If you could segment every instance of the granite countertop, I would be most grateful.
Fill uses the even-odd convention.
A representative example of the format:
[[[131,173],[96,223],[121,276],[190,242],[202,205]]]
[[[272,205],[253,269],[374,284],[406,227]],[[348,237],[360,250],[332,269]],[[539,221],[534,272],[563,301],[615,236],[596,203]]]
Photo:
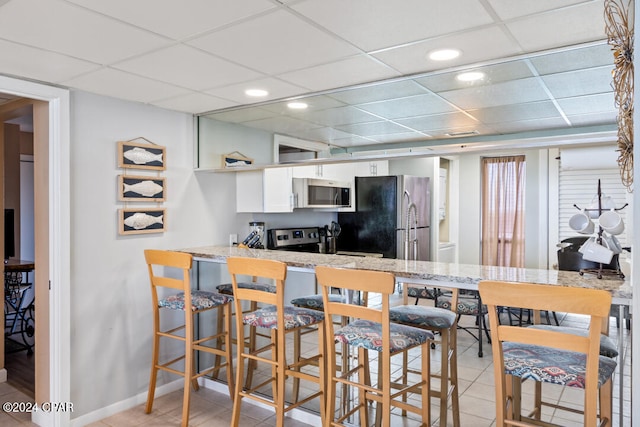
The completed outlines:
[[[409,282],[426,283],[441,282],[464,289],[477,289],[477,283],[482,280],[512,281],[607,290],[611,292],[615,303],[630,304],[632,296],[631,281],[619,279],[615,276],[608,276],[598,279],[595,274],[586,273],[582,276],[578,272],[523,268],[502,267],[421,261],[410,261],[387,258],[365,257],[259,249],[249,249],[226,246],[206,246],[191,248],[179,249],[179,251],[192,254],[195,258],[206,261],[224,263],[228,257],[247,257],[276,260],[284,262],[292,269],[312,272],[317,265],[347,268],[372,270],[389,272]]]

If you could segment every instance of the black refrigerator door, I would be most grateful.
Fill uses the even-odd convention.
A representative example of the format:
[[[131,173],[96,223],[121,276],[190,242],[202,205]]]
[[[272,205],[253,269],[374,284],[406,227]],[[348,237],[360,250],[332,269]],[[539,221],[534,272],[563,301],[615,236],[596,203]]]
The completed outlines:
[[[356,213],[338,213],[338,221],[341,227],[341,233],[336,244],[339,251],[363,252],[381,254],[385,257],[396,258],[397,252],[396,228],[397,214],[397,193],[398,185],[396,176],[382,176],[378,177],[357,177],[355,182],[356,200]]]

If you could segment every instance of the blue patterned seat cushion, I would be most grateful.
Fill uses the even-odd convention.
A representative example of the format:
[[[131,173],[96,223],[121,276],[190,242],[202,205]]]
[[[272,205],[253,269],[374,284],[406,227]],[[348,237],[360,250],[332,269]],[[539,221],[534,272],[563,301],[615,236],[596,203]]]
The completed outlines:
[[[192,311],[203,310],[201,309],[211,308],[232,302],[233,298],[229,296],[207,291],[195,290],[191,292],[192,306]],[[185,310],[185,296],[184,292],[180,292],[180,293],[163,298],[158,303],[158,307],[165,308],[176,310]]]
[[[291,304],[295,306],[309,308],[319,310],[323,310],[323,299],[321,294],[315,294],[313,295],[308,295],[296,298],[291,300]],[[345,302],[345,297],[341,295],[337,294],[330,294],[329,297],[330,302]],[[360,303],[359,298],[357,298],[351,303],[359,305]]]
[[[358,319],[339,329],[334,332],[335,342],[363,348],[380,352],[382,351],[382,324],[366,320]],[[422,329],[395,323],[390,323],[390,351],[392,354],[414,346],[422,344],[434,338],[433,333]]]
[[[601,334],[600,339],[600,355],[612,358],[618,357],[618,351],[615,342],[609,337],[607,335]],[[544,325],[532,325],[528,327],[537,329],[548,330],[553,330],[566,333],[570,333],[576,335],[587,337],[588,335],[588,330],[579,328],[567,327],[562,326]]]
[[[508,342],[503,342],[505,373],[511,375],[525,379],[529,378],[533,380],[579,388],[585,388],[585,371],[586,355],[582,353],[566,351],[548,347]],[[603,385],[616,369],[616,360],[603,356],[599,356],[599,385]]]
[[[389,316],[391,321],[418,327],[441,329],[446,329],[451,327],[456,321],[456,314],[449,310],[435,307],[415,305],[403,305],[390,308]]]
[[[308,326],[316,324],[324,320],[324,314],[322,311],[286,305],[284,309],[285,330]],[[258,310],[248,313],[243,316],[243,322],[248,325],[262,328],[273,329],[277,329],[277,311],[275,305],[268,305]]]
[[[421,288],[413,286],[407,286],[407,296],[411,298],[436,299],[435,298],[436,295],[440,295],[443,294],[436,289],[424,287]]]
[[[273,285],[260,283],[250,282],[239,282],[238,285],[239,288],[248,289],[253,289],[272,293],[276,293],[276,287]],[[229,295],[233,295],[233,286],[230,282],[229,284],[222,284],[217,286],[216,288],[220,293]]]
[[[479,315],[479,299],[473,298],[469,298],[459,297],[457,303],[457,307],[456,314],[467,315],[473,315],[475,316]],[[437,303],[437,307],[449,310],[451,310],[451,302],[452,298],[448,296],[443,296],[438,298]],[[483,315],[488,313],[487,307],[483,303],[482,308],[482,313]]]

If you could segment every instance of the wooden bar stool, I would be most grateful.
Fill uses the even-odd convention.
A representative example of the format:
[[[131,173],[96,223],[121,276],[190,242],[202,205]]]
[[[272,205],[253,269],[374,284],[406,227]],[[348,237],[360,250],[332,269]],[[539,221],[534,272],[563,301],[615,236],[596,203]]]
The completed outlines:
[[[381,424],[386,427],[390,426],[392,406],[418,414],[421,418],[423,426],[430,426],[430,353],[429,346],[433,338],[433,332],[390,322],[389,313],[389,296],[393,293],[395,285],[394,276],[389,273],[374,271],[343,269],[318,266],[315,271],[318,281],[322,287],[323,303],[325,311],[326,343],[328,374],[326,425],[342,426],[347,419],[359,413],[359,425],[368,426],[368,410],[369,402],[381,403]],[[391,388],[391,357],[417,347],[421,349],[422,370],[420,380],[394,393]],[[342,289],[344,294],[348,292],[369,292],[369,298],[374,294],[381,294],[381,308],[366,307],[347,303],[343,301],[334,302],[329,298],[332,288]],[[358,390],[358,403],[345,413],[336,414],[336,384],[345,384]],[[336,343],[343,343],[358,350],[357,364],[346,372],[336,373]],[[381,359],[377,387],[369,384],[370,377],[368,351],[376,351]],[[420,406],[401,401],[404,395],[423,391]],[[333,316],[342,316],[350,319],[346,326],[334,329]]]
[[[441,338],[435,342],[440,344],[441,352],[441,359],[440,374],[432,374],[432,377],[439,378],[440,384],[438,388],[430,390],[430,396],[439,399],[440,410],[439,425],[445,427],[447,423],[449,398],[451,400],[453,423],[455,427],[460,427],[459,396],[457,365],[457,314],[450,310],[431,306],[418,305],[418,299],[414,305],[408,305],[408,297],[418,295],[436,295],[441,293],[441,289],[434,289],[430,292],[410,292],[411,284],[405,283],[406,292],[403,293],[404,305],[390,307],[390,321],[427,330],[437,333]],[[409,368],[407,355],[404,353],[402,373],[399,386],[407,384],[409,372],[417,373]],[[457,307],[457,289],[451,289],[451,307]]]
[[[236,330],[238,342],[245,342],[244,327],[269,329],[271,333],[271,341],[266,345],[252,350],[238,345],[236,383],[241,385],[244,375],[245,361],[253,361],[271,366],[271,377],[250,389],[236,388],[232,416],[232,426],[238,426],[242,399],[249,398],[274,408],[276,413],[276,426],[283,427],[285,413],[316,398],[320,399],[321,418],[324,426],[325,400],[324,312],[301,308],[284,304],[284,289],[287,272],[286,264],[278,261],[251,258],[233,257],[227,259],[227,264],[232,280],[236,313],[242,313],[242,303],[258,302],[262,307],[255,311],[236,316]],[[286,356],[286,335],[315,325],[318,330],[318,352],[305,358],[288,362]],[[285,393],[286,378],[297,378],[317,384],[319,390],[294,403],[287,403]],[[238,276],[249,276],[272,280],[276,288],[275,293],[249,288],[240,288]],[[256,391],[271,385],[273,401],[257,394]],[[310,366],[316,366],[311,369],[301,369]],[[317,375],[310,371],[316,369]]]
[[[212,373],[226,366],[227,380],[230,396],[234,395],[233,363],[230,338],[231,322],[230,322],[232,298],[214,292],[191,290],[190,274],[192,265],[192,256],[186,253],[156,250],[145,250],[144,252],[150,278],[154,323],[152,363],[148,394],[145,412],[150,414],[153,404],[158,370],[162,370],[183,376],[184,380],[182,427],[189,425],[190,388],[199,389],[197,378]],[[194,318],[199,314],[216,308],[225,312],[227,322],[223,331],[210,336],[199,338],[194,336]],[[183,342],[185,350],[183,355],[166,362],[159,363],[160,342],[162,337]],[[160,309],[179,310],[185,313],[182,324],[162,331],[160,324]],[[211,366],[196,372],[196,359],[193,352],[204,352],[224,357],[225,363],[215,363]],[[168,288],[179,293],[167,296],[159,297],[158,288]],[[171,367],[179,361],[184,361],[184,372]],[[225,348],[213,347],[212,344],[218,345],[221,337]]]
[[[612,295],[607,291],[534,284],[487,281],[481,281],[478,286],[483,301],[488,308],[492,340],[496,397],[496,426],[511,425],[524,426],[541,425],[542,406],[549,406],[556,409],[583,413],[583,426],[612,425],[612,376],[616,367],[616,361],[600,354],[601,333],[605,328],[604,324],[608,319]],[[579,335],[562,328],[552,327],[542,329],[499,324],[497,309],[500,305],[535,310],[548,310],[589,316],[589,328],[587,336]],[[584,389],[584,401],[582,411],[542,400],[542,382]],[[529,414],[521,415],[521,382],[527,379],[535,380],[534,410]]]
[[[274,285],[258,282],[257,277],[253,277],[250,282],[238,282],[238,288],[261,290],[260,291],[275,293],[277,288]],[[254,328],[249,329],[249,336],[245,338],[244,346],[250,351],[255,351],[257,340],[259,337],[270,339],[270,335],[261,334]],[[250,360],[245,381],[245,388],[250,390],[253,379],[253,374],[257,367],[255,361]],[[217,291],[222,294],[233,296],[233,283],[220,284],[216,287]],[[244,310],[243,313],[256,311],[258,308],[258,302],[252,301],[249,308]],[[218,327],[222,329],[224,322],[224,313],[219,310],[218,317]],[[232,343],[237,345],[237,338],[232,335]],[[235,310],[232,310],[232,316],[235,316]]]

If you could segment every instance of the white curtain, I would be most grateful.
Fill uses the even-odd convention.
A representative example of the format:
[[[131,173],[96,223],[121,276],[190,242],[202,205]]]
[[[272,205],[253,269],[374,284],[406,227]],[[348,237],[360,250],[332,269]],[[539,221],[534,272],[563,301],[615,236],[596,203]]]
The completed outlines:
[[[509,156],[503,157],[482,158],[482,265],[489,265],[515,267],[524,267],[524,200],[525,156]]]

